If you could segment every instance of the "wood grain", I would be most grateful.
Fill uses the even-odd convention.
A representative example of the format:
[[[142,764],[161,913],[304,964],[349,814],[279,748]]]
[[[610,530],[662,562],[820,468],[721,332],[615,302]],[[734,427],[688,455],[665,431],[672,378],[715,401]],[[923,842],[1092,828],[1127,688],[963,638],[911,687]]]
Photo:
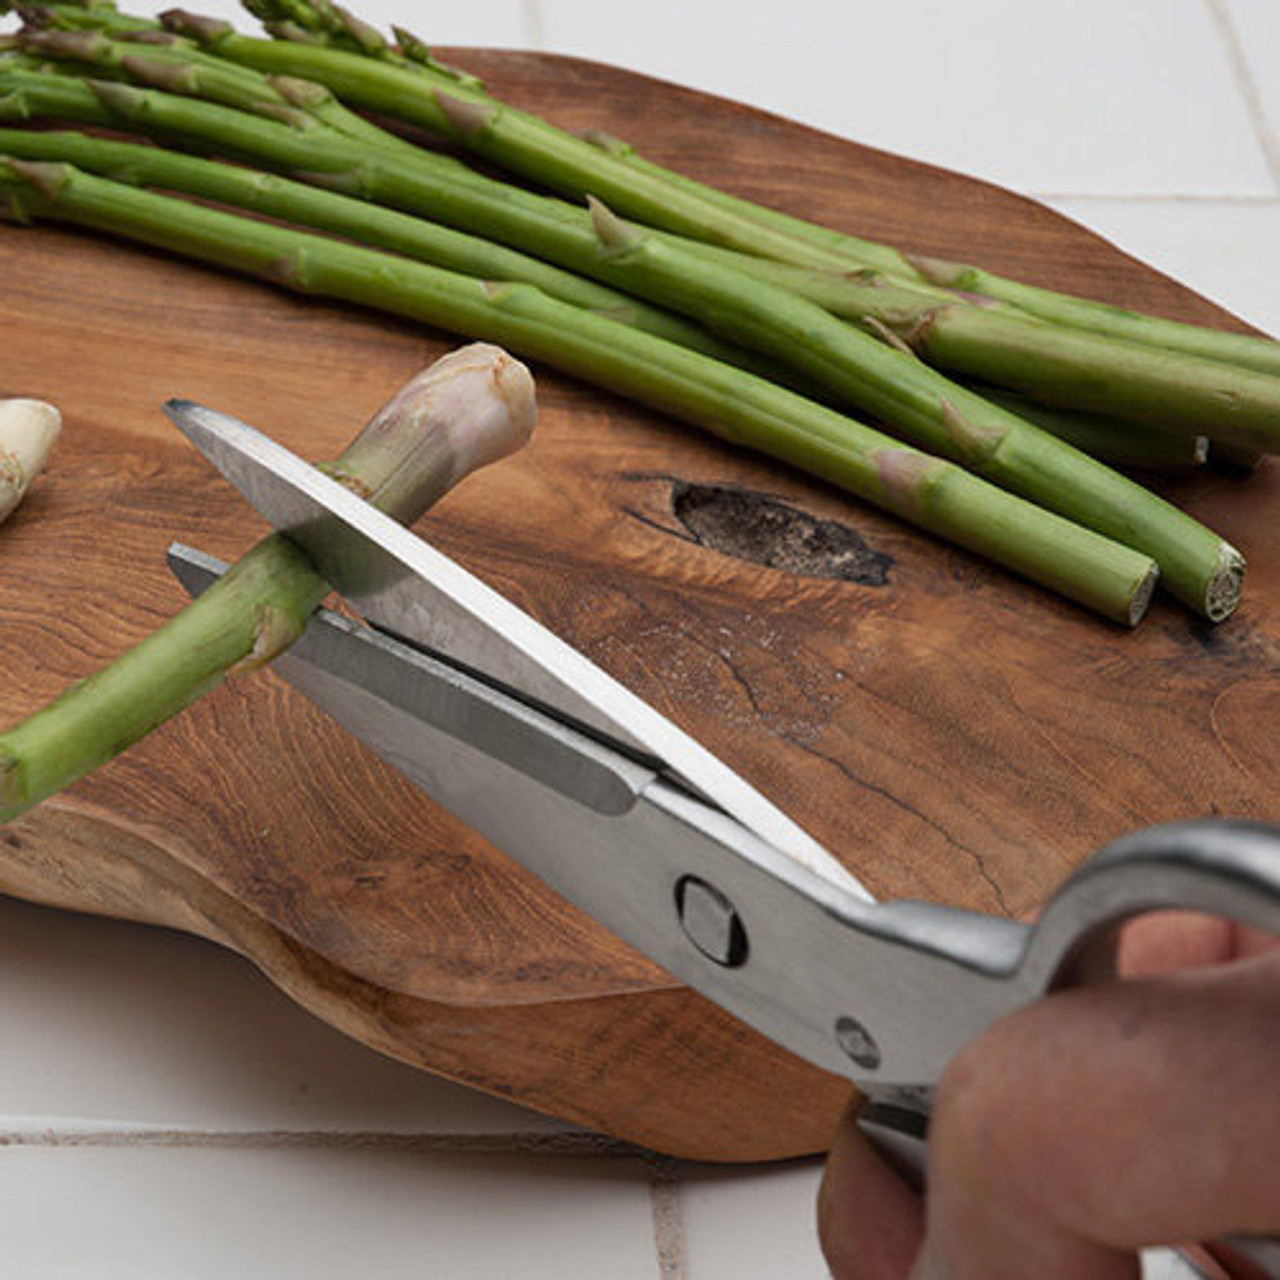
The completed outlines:
[[[543,420],[528,451],[450,494],[419,530],[692,732],[846,861],[877,895],[924,897],[999,912],[1027,912],[1100,842],[1145,823],[1212,812],[1276,817],[1280,710],[1280,469],[1270,463],[1244,483],[1205,473],[1165,489],[1247,552],[1246,605],[1218,630],[1160,602],[1137,633],[1123,632],[815,482],[547,371],[537,369]],[[0,834],[0,889],[37,900],[180,927],[241,950],[300,1002],[383,1053],[675,1155],[743,1161],[820,1150],[847,1089],[747,1032],[595,926],[432,805],[269,674],[226,686],[97,775]],[[143,250],[53,229],[0,232],[0,395],[36,395],[60,404],[67,423],[56,464],[0,536],[0,720],[13,721],[147,632],[182,604],[162,558],[173,537],[233,558],[261,532],[255,518],[166,425],[157,405],[177,393],[247,418],[308,457],[332,456],[394,388],[453,341],[368,312],[303,300]],[[605,128],[693,175],[839,227],[1177,317],[1234,327],[1230,316],[1064,219],[1006,191],[827,136],[752,110],[596,64],[532,54],[453,51],[501,94],[572,128]],[[780,522],[837,530],[876,570],[831,576],[802,555],[772,566],[730,554],[686,499],[763,495]]]

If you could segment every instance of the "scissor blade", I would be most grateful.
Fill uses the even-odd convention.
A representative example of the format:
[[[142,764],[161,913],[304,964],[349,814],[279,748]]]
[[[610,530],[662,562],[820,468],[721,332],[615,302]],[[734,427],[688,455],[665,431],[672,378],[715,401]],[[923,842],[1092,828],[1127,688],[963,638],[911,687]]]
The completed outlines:
[[[872,904],[827,882],[711,804],[622,752],[440,658],[360,623],[320,610],[297,642],[272,668],[433,799],[618,937],[788,1049],[879,1092],[931,1082],[955,1048],[988,1023],[997,989],[948,959],[940,962],[919,939],[955,926],[928,907]],[[196,590],[223,566],[187,549],[173,549],[174,570]],[[853,1015],[875,1033],[871,1046],[841,1030]]]
[[[869,901],[867,890],[837,860],[736,774],[684,732],[515,605],[408,530],[256,430],[231,417],[186,401],[169,400],[164,409],[172,421],[269,522],[308,551],[324,577],[378,626],[480,673],[487,679],[615,742],[714,802],[744,826],[830,882]]]

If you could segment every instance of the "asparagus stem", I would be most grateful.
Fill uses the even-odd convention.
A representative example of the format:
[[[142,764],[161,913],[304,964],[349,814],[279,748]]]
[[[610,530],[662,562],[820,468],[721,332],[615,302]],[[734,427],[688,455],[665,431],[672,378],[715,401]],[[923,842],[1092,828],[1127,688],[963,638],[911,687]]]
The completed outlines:
[[[590,216],[554,200],[515,191],[498,182],[453,184],[385,157],[367,157],[343,138],[330,138],[319,153],[297,129],[211,105],[111,83],[92,85],[98,104],[89,108],[88,119],[103,107],[127,123],[226,147],[279,167],[324,166],[367,196],[472,227],[690,315],[732,340],[770,355],[834,391],[844,402],[872,414],[924,449],[948,457],[1043,506],[1150,555],[1160,564],[1165,587],[1190,607],[1218,621],[1234,610],[1245,565],[1237,551],[1173,506],[1049,434],[961,388],[918,361],[853,328],[804,299],[683,250],[679,244],[623,225],[596,202]],[[75,87],[56,78],[16,74],[28,110],[55,97],[61,103],[75,98]],[[897,312],[885,310],[886,323],[897,324]],[[867,289],[878,302],[885,290]]]
[[[1192,435],[1204,434],[1246,449],[1280,450],[1280,378],[1206,357],[1197,357],[1042,321],[1006,304],[968,305],[949,294],[898,282],[871,269],[839,275],[813,271],[702,246],[698,252],[770,284],[778,285],[882,336],[889,332],[937,368],[1021,392],[1024,398]]]
[[[522,284],[486,282],[333,240],[129,188],[62,166],[10,160],[0,166],[0,185],[14,217],[46,216],[122,235],[302,291],[354,302],[498,343],[705,428],[739,445],[761,450],[819,476],[1127,625],[1135,624],[1145,609],[1157,571],[1151,558],[1004,492],[944,460],[930,457],[765,380],[641,332],[610,324]]]
[[[61,415],[55,407],[44,402],[28,399],[0,399],[0,522],[4,521],[17,507],[48,459],[61,429]]]
[[[980,268],[922,256],[910,256],[909,261],[923,278],[939,285],[1014,304],[1023,311],[1046,320],[1103,335],[1280,376],[1280,343],[1266,337],[1212,329],[1145,314],[1003,278]]]
[[[380,209],[364,201],[324,199],[320,190],[308,201],[299,184],[271,183],[258,175],[257,188],[229,169],[219,174],[187,164],[171,153],[122,157],[129,181],[155,182],[328,229],[463,272],[532,283],[556,297],[720,359],[776,377],[776,363],[721,340],[696,323],[636,297],[524,253],[469,234],[464,228],[487,225],[473,215],[477,208],[509,208],[506,215],[521,223],[518,202],[527,203],[524,227],[548,203],[473,175],[457,184],[444,158],[421,152],[410,165],[392,153],[377,153],[303,115],[289,123],[113,82],[91,82],[10,70],[0,61],[0,122],[48,117],[105,127],[131,127],[273,166],[354,194],[387,196],[388,202],[410,210],[434,212],[463,230],[454,230]],[[108,150],[63,140],[62,147],[77,147],[74,161],[94,170],[110,165]],[[15,154],[62,159],[31,134],[33,141],[15,143]],[[516,232],[503,238],[539,253],[543,240]],[[583,214],[566,209],[583,226],[580,249],[593,245]]]
[[[1043,402],[1151,424],[1262,452],[1280,451],[1280,378],[1205,358],[1166,351],[1063,326],[1027,323],[1013,316],[956,303],[927,309],[915,304],[893,316],[885,305],[874,312],[927,360],[956,374],[987,380]]]
[[[72,133],[30,132],[0,128],[0,153],[27,159],[59,161],[133,185],[157,187],[248,209],[297,224],[318,228],[467,274],[540,283],[544,272],[551,284],[541,284],[544,291],[576,305],[601,308],[596,286],[582,280],[579,289],[557,289],[559,272],[532,259],[524,259],[501,248],[377,206],[278,177],[146,146]],[[1012,393],[981,387],[974,392],[998,403],[1096,457],[1113,463],[1151,467],[1186,467],[1204,461],[1205,441],[1096,417],[1047,409]],[[446,251],[454,241],[460,242],[456,252]]]
[[[1209,453],[1209,439],[1170,432],[1144,424],[1120,421],[1100,415],[1060,409],[1038,403],[1014,392],[982,384],[971,384],[970,390],[1061,438],[1082,451],[1111,465],[1161,470],[1183,469],[1205,464]]]
[[[7,821],[106,762],[231,675],[261,666],[290,646],[329,589],[303,552],[282,536],[271,535],[259,543],[207,592],[128,652],[0,736],[0,822]],[[332,468],[338,479],[402,522],[410,522],[467,473],[518,448],[528,436],[534,417],[532,382],[526,369],[495,348],[475,346],[448,356],[414,379],[373,419]]]

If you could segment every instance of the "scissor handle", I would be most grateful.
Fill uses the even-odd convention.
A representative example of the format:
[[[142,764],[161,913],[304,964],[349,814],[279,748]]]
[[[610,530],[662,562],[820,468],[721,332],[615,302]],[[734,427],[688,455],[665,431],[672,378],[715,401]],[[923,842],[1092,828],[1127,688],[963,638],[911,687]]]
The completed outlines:
[[[1235,921],[1280,935],[1280,827],[1247,821],[1206,819],[1157,826],[1123,837],[1098,852],[1062,885],[1028,935],[1028,941],[1011,979],[1022,1003],[1058,988],[1113,975],[1118,926],[1140,915],[1167,909],[1191,910]],[[903,1172],[916,1179],[922,1178],[928,1117],[913,1110],[871,1102],[859,1117],[860,1127]],[[1232,1236],[1225,1242],[1254,1263],[1264,1276],[1280,1280],[1280,1237]]]
[[[1114,944],[1120,925],[1137,916],[1166,909],[1188,910],[1225,918],[1280,935],[1280,827],[1241,820],[1205,819],[1155,826],[1118,839],[1093,856],[1062,885],[1032,929],[1019,968],[1019,985],[1034,994],[1114,974]]]

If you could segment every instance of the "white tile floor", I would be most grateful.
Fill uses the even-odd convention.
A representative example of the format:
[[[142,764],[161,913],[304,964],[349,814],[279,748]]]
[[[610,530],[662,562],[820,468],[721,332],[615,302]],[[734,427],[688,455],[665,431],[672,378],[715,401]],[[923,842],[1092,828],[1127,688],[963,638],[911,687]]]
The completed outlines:
[[[582,1155],[577,1131],[379,1059],[300,1013],[243,963],[207,945],[135,926],[78,918],[0,899],[0,1274],[26,1280],[328,1279],[413,1273],[449,1277],[582,1276],[808,1280],[825,1274],[812,1229],[816,1163],[744,1171],[685,1168],[625,1155]],[[376,23],[402,22],[438,43],[540,48],[598,58],[755,103],[846,136],[992,179],[1042,198],[1273,333],[1280,331],[1280,2],[1269,0],[798,0],[649,0],[638,13],[584,0],[481,0],[434,8],[430,26],[411,0],[360,0],[360,13]],[[527,1153],[559,1133],[567,1154]],[[209,0],[203,9],[237,18],[233,0]]]

